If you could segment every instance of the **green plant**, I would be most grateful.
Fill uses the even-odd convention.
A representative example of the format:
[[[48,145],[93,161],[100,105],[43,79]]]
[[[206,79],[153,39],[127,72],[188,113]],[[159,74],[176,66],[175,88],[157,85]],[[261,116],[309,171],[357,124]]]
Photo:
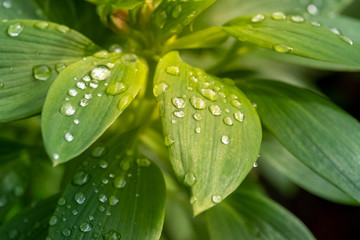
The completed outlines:
[[[1,123],[0,144],[0,239],[266,239],[315,239],[308,229],[292,214],[271,200],[259,183],[257,175],[274,171],[270,179],[282,175],[314,194],[341,204],[360,205],[360,124],[320,93],[310,81],[303,81],[310,68],[330,70],[355,71],[360,70],[360,40],[358,20],[337,14],[352,1],[348,0],[331,0],[305,4],[300,0],[218,0],[183,0],[175,1],[147,0],[62,0],[28,0],[24,1],[4,0],[0,11],[0,116]],[[251,172],[261,152],[260,169]]]

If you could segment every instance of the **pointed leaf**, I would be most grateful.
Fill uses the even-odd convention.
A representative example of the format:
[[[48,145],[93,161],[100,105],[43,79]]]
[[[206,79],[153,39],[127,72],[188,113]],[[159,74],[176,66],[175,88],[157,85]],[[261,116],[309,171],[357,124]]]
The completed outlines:
[[[83,163],[73,177],[72,182],[68,184],[50,221],[49,238],[54,239],[88,239],[95,235],[97,239],[134,239],[160,239],[165,209],[165,187],[164,180],[160,171],[155,164],[145,158],[137,156],[133,144],[134,133],[128,133],[104,145],[99,145],[80,156],[78,160]],[[64,217],[67,221],[60,221]]]
[[[261,139],[261,128],[259,120],[254,108],[242,92],[233,86],[231,80],[222,80],[207,74],[203,71],[192,67],[184,63],[180,58],[177,52],[171,52],[161,59],[155,73],[154,88],[154,95],[158,97],[162,119],[163,128],[165,136],[165,144],[169,147],[171,163],[180,181],[191,188],[194,214],[198,214],[219,202],[236,189],[251,169],[257,158]]]
[[[1,1],[0,9],[0,13],[1,19],[4,23],[4,19],[8,20],[13,19],[45,19],[43,18],[41,9],[36,5],[34,1],[30,0],[24,0],[20,1],[12,0],[2,0],[4,1]]]
[[[58,196],[53,196],[36,204],[36,205],[30,207],[21,212],[10,220],[0,227],[0,239],[5,240],[14,240],[12,239],[21,240],[34,240],[45,239],[48,226],[49,219],[56,206]]]
[[[45,99],[48,89],[58,74],[57,71],[61,71],[67,65],[81,59],[81,57],[93,54],[98,48],[88,39],[82,35],[61,25],[39,21],[31,20],[14,20],[0,23],[0,39],[1,43],[0,48],[0,122],[10,121],[29,116],[39,112]]]
[[[359,122],[328,100],[312,92],[283,83],[273,81],[261,80],[256,80],[240,85],[252,101],[256,102],[258,112],[263,123],[291,153],[313,171],[320,176],[337,187],[348,195],[360,202],[360,154],[360,126]]]
[[[263,48],[272,49],[277,52],[295,55],[326,62],[339,64],[353,68],[360,69],[360,61],[358,57],[360,53],[360,39],[351,39],[347,36],[341,34],[341,31],[327,28],[316,22],[307,21],[301,15],[290,15],[286,16],[281,14],[275,15],[263,15],[260,14],[251,16],[240,17],[230,21],[223,28],[224,31],[241,41],[249,42]]]
[[[296,240],[315,239],[303,223],[288,211],[265,196],[248,191],[237,191],[224,202],[207,212],[207,219],[210,235],[210,239],[225,239],[229,240],[244,239],[269,239],[286,240],[291,239]]]
[[[134,54],[110,54],[104,51],[99,53],[98,57],[89,57],[83,60],[73,64],[64,70],[54,82],[50,89],[44,105],[42,119],[42,129],[46,149],[55,164],[58,164],[67,161],[83,152],[89,146],[103,133],[128,106],[136,96],[143,84],[147,75],[147,67],[143,60],[138,59]],[[103,54],[105,58],[100,58]]]

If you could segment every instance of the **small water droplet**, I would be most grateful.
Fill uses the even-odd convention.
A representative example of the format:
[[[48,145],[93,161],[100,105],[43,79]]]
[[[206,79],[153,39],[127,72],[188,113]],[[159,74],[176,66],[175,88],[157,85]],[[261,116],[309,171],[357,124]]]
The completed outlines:
[[[98,200],[103,203],[105,203],[107,200],[107,196],[104,194],[99,194]]]
[[[230,138],[227,136],[222,136],[221,140],[223,144],[225,144],[226,145],[230,143]]]
[[[307,10],[310,14],[315,15],[318,13],[318,9],[317,6],[313,5],[315,4],[310,4],[309,6],[308,4]]]
[[[71,235],[71,230],[68,228],[64,228],[62,232],[63,236],[68,237]]]
[[[126,180],[124,176],[118,176],[114,178],[113,183],[114,188],[121,189],[119,188],[124,188],[126,184]]]
[[[93,69],[92,69],[91,73],[91,77],[96,80],[102,81],[107,79],[109,78],[111,74],[111,70],[108,67],[104,66],[99,66]]]
[[[190,98],[190,101],[192,105],[195,109],[201,110],[206,108],[206,103],[202,98],[193,96],[193,97]]]
[[[236,108],[240,108],[242,104],[237,100],[235,99],[231,101],[231,105],[235,107]]]
[[[221,108],[217,105],[211,105],[209,108],[209,109],[212,114],[212,115],[217,116],[221,115]]]
[[[179,72],[180,72],[178,67],[176,66],[170,66],[166,68],[166,72],[172,75],[176,75],[175,76],[179,74]]]
[[[72,213],[74,216],[78,214],[78,212],[75,208],[74,210],[73,208]]]
[[[60,206],[64,206],[66,203],[66,199],[63,197],[62,197],[58,199],[58,205]]]
[[[94,82],[92,82],[88,85],[92,88],[95,89],[98,87],[98,83]]]
[[[157,97],[161,95],[163,93],[165,93],[169,86],[165,83],[161,83],[156,85],[155,85],[153,89],[153,93],[155,97]]]
[[[115,206],[119,201],[119,199],[113,195],[112,196],[111,195],[109,199],[109,203],[111,206]]]
[[[296,15],[293,16],[292,15],[290,19],[294,22],[297,23],[301,23],[305,21],[305,20],[302,16]]]
[[[82,79],[83,81],[87,82],[91,81],[91,77],[89,75],[85,75]]]
[[[39,21],[41,22],[36,22],[34,25],[34,27],[40,29],[44,29],[48,28],[49,24],[50,23],[43,21]]]
[[[57,27],[56,25],[56,29],[58,32],[65,33],[69,32],[71,30],[66,26],[62,25],[58,25]]]
[[[150,160],[149,160],[146,158],[138,158],[137,157],[136,162],[139,167],[149,167],[151,164]]]
[[[212,198],[213,203],[217,203],[216,204],[221,202],[222,201],[222,197],[219,195],[213,195]]]
[[[191,196],[189,202],[190,200],[190,204],[194,204],[197,200],[197,197],[195,196]]]
[[[174,144],[174,140],[169,136],[166,136],[164,139],[165,146],[169,147],[170,146]]]
[[[57,153],[53,154],[53,156],[52,156],[54,160],[58,160],[59,158],[59,154],[55,154]]]
[[[202,128],[198,127],[196,129],[195,127],[195,132],[199,134],[201,133],[201,129]]]
[[[121,238],[121,237],[120,233],[119,233],[114,230],[110,230],[110,231],[103,235],[103,239],[106,240],[120,240]]]
[[[211,101],[215,101],[217,98],[217,93],[213,90],[208,88],[206,89],[200,89],[199,91],[203,96]]]
[[[68,91],[68,95],[72,96],[76,96],[78,92],[77,91],[76,89],[71,89]]]
[[[124,95],[119,102],[117,107],[120,112],[122,112],[129,106],[133,99],[133,95],[129,93],[128,93],[124,94]]]
[[[197,180],[195,174],[191,171],[189,171],[185,174],[184,179],[184,183],[185,185],[190,187],[194,185],[195,184]]]
[[[77,119],[73,119],[75,120],[73,121],[75,125],[77,125],[81,122]]]
[[[100,160],[98,164],[100,168],[106,169],[108,167],[108,163],[104,160]]]
[[[282,12],[274,12],[272,15],[272,19],[277,20],[282,20],[286,19],[286,15]]]
[[[314,22],[316,21],[310,23],[312,24],[312,25],[316,27],[320,27],[322,25],[318,22]]]
[[[91,153],[91,156],[97,158],[104,156],[107,152],[107,148],[103,146],[98,146],[94,148]]]
[[[244,118],[244,114],[239,111],[234,113],[234,117],[237,121],[242,122],[243,122]]]
[[[75,173],[73,177],[72,182],[75,185],[80,186],[84,185],[89,182],[90,178],[90,176],[87,172],[81,171],[79,171]]]
[[[182,6],[179,4],[177,5],[175,5],[171,13],[173,18],[177,18],[179,17],[182,10]]]
[[[251,20],[251,22],[255,22],[254,23],[263,21],[265,18],[265,16],[261,14],[258,14],[254,16]]]
[[[3,89],[5,85],[4,83],[0,82],[0,89]]]
[[[51,77],[52,73],[51,69],[46,65],[38,65],[33,67],[33,74],[34,78],[38,80],[45,81],[49,79]]]
[[[107,63],[106,66],[110,68],[110,69],[114,67],[116,65],[113,63]]]
[[[64,135],[64,139],[68,142],[72,142],[74,139],[73,135],[71,133],[67,133]]]
[[[108,185],[109,180],[107,178],[103,178],[102,181],[102,183],[106,185],[107,183]]]
[[[63,63],[57,63],[56,65],[55,63],[55,68],[56,72],[60,73],[62,71],[66,68],[66,65]]]
[[[90,223],[86,222],[82,223],[81,222],[79,229],[83,232],[88,232],[92,230],[92,225]]]
[[[231,117],[225,117],[223,120],[223,121],[226,125],[231,126],[233,125],[233,119],[232,121]]]
[[[92,55],[95,57],[104,59],[109,57],[109,52],[105,50],[100,50],[102,51],[99,51]]]
[[[129,64],[137,62],[139,60],[137,56],[138,55],[132,54],[125,54],[120,58],[126,63],[131,63]],[[137,69],[134,70],[137,71]]]
[[[88,105],[88,99],[81,99],[80,102],[79,106],[80,105],[82,107],[84,107]]]
[[[185,116],[185,112],[181,110],[182,111],[175,111],[173,112],[174,116],[179,117],[177,118],[181,118]]]
[[[105,211],[105,207],[102,205],[101,204],[98,208],[98,211],[103,212]]]
[[[8,28],[8,32],[7,30],[9,36],[14,37],[15,37],[19,36],[22,31],[23,31],[24,27],[25,26],[21,23],[13,23],[15,24],[11,24]]]
[[[58,217],[56,216],[52,216],[49,220],[49,225],[52,226],[56,225],[58,222]]]
[[[198,121],[199,121],[203,118],[202,117],[201,113],[195,113],[194,115],[193,113],[193,118]]]
[[[68,116],[72,116],[75,112],[75,108],[73,107],[71,103],[67,102],[63,104],[60,109],[60,112],[64,115]]]
[[[84,89],[82,90],[86,89],[86,84],[85,83],[80,81],[81,82],[77,82],[76,85],[79,89]]]
[[[339,29],[335,28],[330,28],[330,31],[337,35],[340,35],[341,33]]]
[[[77,203],[81,205],[82,204],[85,202],[86,198],[84,193],[80,192],[74,195],[76,196],[74,198]]]
[[[11,0],[3,0],[2,5],[3,8],[8,9],[12,7],[12,5]]]
[[[280,53],[288,53],[292,50],[293,50],[292,48],[284,44],[278,44],[273,46],[274,50]]]
[[[84,97],[84,98],[88,100],[92,99],[92,95],[90,92],[89,94],[85,94]]]
[[[172,102],[175,107],[179,109],[181,109],[185,108],[185,103],[184,99],[176,97],[172,99]]]
[[[126,91],[128,87],[126,83],[120,82],[112,82],[107,88],[106,90],[107,94],[112,95],[116,95]]]
[[[167,18],[167,13],[164,11],[161,12],[161,13],[157,15],[155,19],[155,23],[160,29],[164,28]]]
[[[259,165],[258,164],[256,161],[253,165],[254,169],[255,168]]]
[[[349,44],[349,45],[353,45],[353,41],[349,38],[345,36],[341,35],[339,35],[340,39]]]

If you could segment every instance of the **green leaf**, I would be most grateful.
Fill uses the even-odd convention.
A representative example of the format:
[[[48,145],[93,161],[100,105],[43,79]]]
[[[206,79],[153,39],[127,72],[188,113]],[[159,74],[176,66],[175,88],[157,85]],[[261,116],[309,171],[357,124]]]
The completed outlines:
[[[325,179],[321,176],[316,173],[301,162],[297,159],[290,153],[275,139],[268,136],[263,139],[261,147],[261,158],[269,163],[280,172],[297,184],[303,188],[316,195],[335,202],[346,204],[358,204],[355,200],[347,195],[341,191],[330,182]]]
[[[50,86],[62,68],[80,59],[84,56],[90,55],[98,49],[91,41],[79,33],[69,29],[64,26],[40,21],[30,20],[13,20],[6,22],[0,22],[0,39],[1,43],[0,48],[0,122],[4,122],[23,118],[38,113],[41,109],[48,90]]]
[[[206,213],[209,232],[210,232],[210,239],[216,240],[219,239],[250,239],[271,239],[284,240],[291,239],[296,240],[315,239],[303,223],[288,211],[265,196],[248,191],[236,191],[227,199],[222,203],[217,206]]]
[[[91,145],[116,119],[127,107],[136,96],[145,81],[147,74],[147,67],[146,63],[135,55],[131,54],[123,54],[109,53],[105,51],[101,51],[92,57],[88,57],[67,67],[59,76],[51,86],[44,105],[42,117],[42,127],[44,140],[46,149],[53,161],[54,165],[65,162],[78,155]]]
[[[105,5],[112,6],[110,7],[114,9],[112,10],[117,10],[121,9],[126,10],[132,9],[145,2],[145,0],[86,0],[89,2],[100,5]]]
[[[161,39],[165,39],[178,32],[184,27],[190,24],[198,15],[216,1],[214,0],[191,0],[187,1],[162,1],[157,7],[152,14],[151,19],[152,24],[154,28],[155,34]]]
[[[116,138],[104,145],[99,145],[78,158],[81,165],[59,200],[59,204],[50,220],[49,236],[53,239],[88,239],[95,236],[96,239],[131,239],[159,239],[161,233],[165,211],[165,186],[162,174],[155,164],[140,156],[134,149],[133,143],[134,133],[132,132]],[[63,216],[67,221],[62,221]]]
[[[360,61],[358,57],[360,53],[360,39],[351,39],[347,36],[340,33],[335,30],[323,26],[317,22],[313,22],[306,20],[300,15],[290,15],[286,16],[279,13],[278,15],[264,15],[260,14],[256,15],[236,18],[227,23],[223,28],[224,31],[241,41],[252,43],[260,47],[273,50],[282,53],[295,55],[326,62],[339,64],[350,67],[360,69]]]
[[[5,18],[7,20],[14,19],[45,19],[43,18],[41,9],[31,0],[24,0],[20,1],[12,0],[3,0],[2,2],[1,0],[0,13],[0,17],[3,22]]]
[[[261,137],[261,128],[259,120],[254,108],[242,92],[233,86],[233,82],[229,79],[222,80],[207,74],[203,71],[192,67],[184,63],[180,58],[177,52],[171,52],[161,59],[156,70],[154,84],[154,95],[158,97],[162,119],[163,129],[165,136],[165,144],[169,147],[170,159],[178,179],[191,189],[194,214],[196,215],[218,203],[236,189],[252,168],[259,152]]]
[[[34,240],[45,239],[48,226],[48,222],[51,215],[56,206],[57,201],[58,197],[54,196],[35,204],[37,205],[32,206],[20,213],[0,227],[0,239],[5,240],[11,239],[22,240]]]
[[[351,197],[360,202],[360,157],[360,126],[359,122],[328,100],[312,92],[279,82],[264,80],[255,80],[239,85],[245,92],[249,98],[257,104],[257,110],[264,126],[272,132],[276,137],[294,156],[315,173],[328,182],[332,184]]]

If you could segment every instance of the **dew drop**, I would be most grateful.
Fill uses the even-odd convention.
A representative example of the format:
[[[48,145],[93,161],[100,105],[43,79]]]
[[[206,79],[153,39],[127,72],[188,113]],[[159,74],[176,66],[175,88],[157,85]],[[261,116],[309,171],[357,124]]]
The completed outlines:
[[[121,58],[124,62],[129,63],[134,63],[138,61],[139,60],[137,56],[138,55],[132,54],[124,54]]]
[[[255,168],[259,165],[258,164],[256,161],[253,165],[254,169]]]
[[[126,93],[121,99],[119,102],[117,107],[120,112],[123,112],[130,104],[133,99],[133,95],[129,93]]]
[[[318,22],[314,22],[316,21],[310,23],[312,24],[312,25],[316,27],[320,27],[322,25]]]
[[[197,197],[195,196],[191,196],[189,202],[190,200],[190,204],[194,204],[197,200]]]
[[[190,187],[194,185],[195,184],[197,180],[195,174],[191,171],[189,171],[185,174],[184,179],[184,183],[185,185]]]
[[[85,94],[84,97],[84,98],[88,100],[92,99],[92,95],[90,92],[89,94]]]
[[[68,228],[64,228],[62,232],[63,236],[68,237],[71,235],[71,230]]]
[[[98,146],[94,148],[91,153],[91,156],[97,158],[104,156],[107,152],[107,148],[103,146]]]
[[[65,33],[69,32],[71,30],[66,26],[62,25],[58,25],[57,27],[56,25],[56,29],[58,32]]]
[[[201,133],[201,129],[202,128],[198,127],[196,129],[195,127],[195,132],[199,134]]]
[[[105,211],[105,207],[101,205],[98,207],[98,211],[100,212],[104,212]]]
[[[83,232],[88,232],[92,230],[92,225],[90,223],[84,222],[85,223],[81,223],[79,228],[81,228],[79,229]]]
[[[73,119],[75,120],[73,121],[75,125],[77,125],[81,122],[77,119]]]
[[[291,16],[291,20],[296,23],[301,23],[305,21],[305,20],[302,16],[296,15],[295,16]]]
[[[68,142],[72,142],[74,139],[73,135],[71,133],[67,133],[64,135],[64,139]]]
[[[92,55],[97,58],[101,58],[104,59],[109,57],[109,52],[105,50],[100,50],[102,51],[99,51]]]
[[[217,94],[214,90],[210,89],[200,89],[199,91],[203,96],[211,101],[215,101],[217,98]]]
[[[73,107],[71,103],[67,102],[63,104],[60,109],[60,112],[64,115],[68,116],[72,116],[75,112],[75,108]]]
[[[105,178],[103,178],[102,181],[102,183],[106,185],[107,183],[108,185],[109,180]]]
[[[330,31],[337,35],[340,35],[341,33],[339,29],[335,28],[330,28]]]
[[[175,76],[179,74],[179,72],[180,72],[178,67],[176,66],[170,66],[166,68],[166,72],[172,75],[176,75]]]
[[[52,216],[49,220],[49,225],[52,226],[56,225],[58,222],[58,217],[56,216]]]
[[[153,89],[153,93],[155,97],[157,97],[161,95],[163,93],[165,93],[169,86],[165,83],[161,83],[156,85],[155,85]]]
[[[78,92],[77,91],[76,89],[71,89],[68,91],[68,95],[72,96],[76,96]]]
[[[235,107],[236,108],[240,108],[242,104],[237,100],[235,99],[231,101],[231,105]]]
[[[91,77],[96,80],[102,81],[105,80],[110,77],[111,73],[111,71],[108,67],[104,66],[99,66],[93,69],[92,69],[91,73]]]
[[[75,208],[73,211],[72,209],[72,213],[74,216],[78,214],[78,212]]]
[[[105,203],[107,200],[107,196],[104,194],[99,194],[98,200],[103,203]]]
[[[309,6],[308,4],[307,10],[310,14],[315,15],[318,13],[318,9],[317,6],[313,5],[315,4],[310,4]]]
[[[49,24],[50,23],[43,21],[41,21],[36,23],[35,22],[34,27],[40,29],[44,29],[48,28]]]
[[[92,82],[88,85],[92,88],[95,89],[98,87],[98,83],[94,82]]]
[[[181,110],[182,111],[175,111],[173,112],[174,116],[179,117],[177,118],[181,118],[185,116],[185,112]]]
[[[120,233],[119,233],[114,230],[110,230],[110,231],[103,235],[103,239],[106,240],[120,240],[121,238],[121,237]]]
[[[124,176],[118,176],[114,178],[113,183],[114,188],[121,189],[119,188],[124,188],[126,184],[126,180]]]
[[[63,197],[62,197],[58,199],[58,205],[60,206],[64,206],[66,203],[66,199]]]
[[[112,95],[116,95],[126,91],[128,87],[127,84],[126,84],[122,82],[113,82],[107,87],[106,92],[107,94]]]
[[[98,164],[99,167],[103,169],[106,169],[108,167],[108,163],[104,160],[100,160]]]
[[[221,115],[221,110],[219,106],[217,105],[211,105],[209,108],[209,109],[212,114],[212,115],[217,116]]]
[[[222,136],[221,140],[223,144],[225,144],[226,145],[230,143],[230,138],[227,136]]]
[[[177,18],[179,17],[182,10],[182,6],[179,4],[177,5],[175,5],[171,13],[173,18]]]
[[[3,0],[2,5],[3,8],[8,9],[12,7],[12,5],[11,0]]]
[[[14,37],[15,37],[19,36],[22,31],[23,31],[24,27],[25,26],[21,23],[15,23],[10,25],[7,32],[9,36]]]
[[[242,122],[243,122],[244,118],[244,114],[239,111],[234,113],[234,117],[237,121]]]
[[[265,18],[265,16],[261,14],[258,14],[254,16],[251,20],[251,22],[255,22],[254,23],[263,21]]]
[[[170,146],[174,144],[174,140],[170,137],[168,136],[167,135],[164,139],[165,146],[169,147]]]
[[[59,158],[59,154],[55,154],[57,153],[53,154],[53,156],[52,156],[54,160],[58,160]]]
[[[85,83],[80,81],[81,82],[77,82],[76,85],[79,89],[84,89],[82,90],[86,89],[86,87]]]
[[[193,97],[190,98],[190,101],[192,105],[195,109],[201,110],[206,108],[206,103],[202,98],[193,96]]]
[[[212,198],[213,203],[217,203],[216,204],[221,202],[222,201],[222,197],[219,195],[213,195]]]
[[[172,102],[175,107],[179,109],[181,109],[185,108],[185,103],[184,99],[176,97],[172,99]]]
[[[349,44],[349,45],[353,45],[353,41],[349,38],[345,36],[341,35],[339,35],[340,39]]]
[[[112,196],[111,195],[109,199],[109,203],[111,206],[115,206],[119,201],[119,199],[113,195]]]
[[[274,12],[272,15],[272,19],[277,20],[282,20],[286,19],[286,15],[282,12]]]
[[[51,69],[46,65],[38,65],[33,67],[33,74],[34,78],[38,80],[45,81],[49,79],[51,77],[52,73]]]
[[[77,186],[81,186],[86,184],[90,180],[90,176],[87,172],[81,171],[79,171],[75,173],[72,180],[72,183]]]
[[[232,121],[231,117],[225,117],[223,120],[223,121],[226,125],[231,126],[233,125],[233,119]]]
[[[292,50],[293,50],[292,48],[284,44],[278,44],[273,46],[274,50],[280,53],[288,53]]]
[[[139,167],[149,167],[151,164],[150,160],[149,160],[146,158],[138,158],[137,157],[136,162]]]
[[[194,115],[193,113],[193,118],[198,121],[199,121],[203,118],[202,117],[201,113],[195,113]]]
[[[56,65],[55,63],[55,68],[56,72],[60,73],[62,71],[66,68],[66,64],[62,63],[57,63]]]
[[[85,195],[83,194],[85,193],[80,192],[74,195],[76,196],[74,197],[76,202],[81,205],[82,204],[83,204],[86,199]]]

